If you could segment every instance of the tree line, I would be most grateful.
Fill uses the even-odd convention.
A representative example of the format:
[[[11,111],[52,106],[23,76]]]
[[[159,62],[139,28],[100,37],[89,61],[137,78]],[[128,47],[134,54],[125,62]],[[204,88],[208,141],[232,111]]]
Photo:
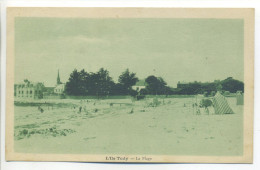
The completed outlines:
[[[221,90],[233,92],[240,91],[244,91],[244,83],[240,81],[234,79],[230,77],[222,81],[215,81],[211,83],[204,83],[196,82],[184,84],[178,84],[177,88],[173,88],[167,85],[163,78],[152,75],[148,76],[145,80],[145,88],[140,90],[133,90],[132,86],[134,86],[139,80],[135,73],[131,72],[127,68],[118,78],[118,83],[114,82],[112,78],[109,74],[109,71],[101,67],[96,73],[88,72],[83,69],[80,72],[76,69],[71,73],[68,81],[65,86],[65,93],[68,95],[81,96],[85,96],[89,95],[98,97],[114,95],[129,95],[133,96],[142,95],[171,95],[175,94],[186,95],[209,93],[213,91]]]
[[[100,70],[95,73],[91,72],[91,73],[86,72],[84,69],[80,71],[74,70],[70,75],[70,77],[68,81],[65,86],[65,93],[69,95],[82,96],[89,95],[98,96],[119,95],[135,95],[132,93],[137,93],[131,87],[137,83],[138,79],[135,73],[132,73],[127,69],[120,75],[118,79],[118,83],[115,83],[112,78],[109,74],[108,70],[101,68]]]
[[[238,91],[244,92],[244,83],[238,80],[233,79],[232,77],[229,77],[221,81],[219,80],[212,82],[200,83],[202,82],[193,82],[185,84],[178,83],[177,85],[177,89],[175,90],[175,94],[193,95],[196,94],[209,94],[213,92],[220,91],[224,92],[227,91],[231,93],[235,93]]]

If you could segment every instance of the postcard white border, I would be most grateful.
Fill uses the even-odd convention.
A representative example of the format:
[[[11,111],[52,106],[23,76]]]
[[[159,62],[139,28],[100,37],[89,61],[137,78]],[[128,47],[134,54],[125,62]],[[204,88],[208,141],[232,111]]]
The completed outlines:
[[[245,55],[245,92],[244,121],[245,126],[244,129],[244,155],[240,157],[241,156],[232,157],[206,156],[166,156],[162,155],[158,156],[153,156],[153,162],[171,162],[216,163],[252,163],[253,153],[253,111],[254,73],[254,9],[211,9],[163,8],[88,8],[88,10],[81,8],[10,8],[7,12],[7,68],[7,83],[6,94],[12,94],[12,88],[13,82],[13,64],[14,60],[13,53],[13,36],[14,30],[13,23],[15,16],[37,16],[46,17],[50,16],[61,17],[119,17],[140,17],[177,18],[243,18],[245,22],[245,51],[244,49]],[[6,95],[6,159],[9,160],[45,161],[66,161],[101,162],[108,162],[104,160],[106,155],[89,155],[67,154],[19,154],[14,152],[13,147],[13,95]]]

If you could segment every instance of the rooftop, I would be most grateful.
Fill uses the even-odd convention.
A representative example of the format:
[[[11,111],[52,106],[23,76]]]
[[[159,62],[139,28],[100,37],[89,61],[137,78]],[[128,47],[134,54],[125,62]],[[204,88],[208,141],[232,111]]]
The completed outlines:
[[[134,85],[137,86],[146,86],[146,84],[145,80],[140,80]]]

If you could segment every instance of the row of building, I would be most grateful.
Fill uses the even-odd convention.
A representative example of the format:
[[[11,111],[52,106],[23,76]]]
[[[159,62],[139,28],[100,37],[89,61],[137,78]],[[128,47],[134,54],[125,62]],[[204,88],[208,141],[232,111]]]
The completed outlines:
[[[57,81],[55,87],[46,87],[45,88],[44,83],[36,82],[38,83],[31,82],[28,80],[24,80],[24,82],[20,83],[14,85],[14,94],[15,98],[20,99],[18,98],[25,99],[37,99],[53,97],[58,96],[64,93],[65,85],[65,84],[61,82],[59,74],[59,72],[58,70]]]
[[[59,73],[59,69],[58,72],[57,79],[55,87],[46,87],[45,88],[44,83],[36,82],[38,83],[31,82],[28,80],[24,80],[24,82],[20,83],[14,85],[14,95],[16,99],[33,99],[52,98],[57,98],[61,97],[62,94],[64,94],[65,84],[61,82]],[[133,87],[132,86],[133,90],[140,91],[141,89],[145,89],[146,85],[145,81],[143,80],[139,80]]]

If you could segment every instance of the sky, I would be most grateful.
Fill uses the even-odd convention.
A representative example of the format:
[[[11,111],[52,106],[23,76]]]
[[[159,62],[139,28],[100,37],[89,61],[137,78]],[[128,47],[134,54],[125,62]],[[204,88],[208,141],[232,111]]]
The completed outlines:
[[[243,29],[243,19],[194,19],[140,18],[106,19],[84,18],[48,18],[26,17],[17,17],[15,20],[15,83],[21,82],[25,79],[35,82],[42,82],[47,86],[55,86],[58,69],[59,69],[61,81],[66,82],[74,69],[80,70],[84,69],[88,72],[96,72],[102,67],[108,70],[114,81],[117,82],[119,75],[128,68],[130,71],[135,73],[139,79],[143,79],[150,75],[160,76],[166,81],[169,86],[176,87],[178,81],[184,82],[199,81],[204,82],[208,81],[221,80],[230,77],[243,81],[244,66],[244,55],[243,46],[244,42]]]

